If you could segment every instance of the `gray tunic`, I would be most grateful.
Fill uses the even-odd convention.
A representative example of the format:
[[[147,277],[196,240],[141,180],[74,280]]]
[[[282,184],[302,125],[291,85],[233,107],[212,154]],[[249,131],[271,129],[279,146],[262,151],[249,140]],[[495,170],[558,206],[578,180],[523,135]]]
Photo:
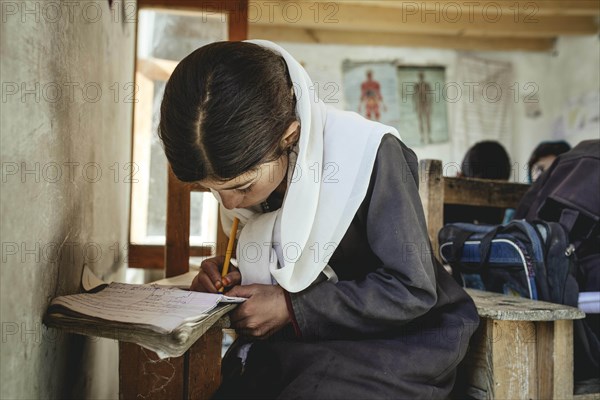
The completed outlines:
[[[214,398],[356,399],[386,398],[390,399],[445,398],[454,384],[457,365],[464,356],[471,336],[479,321],[473,302],[432,256],[418,190],[418,166],[415,154],[394,136],[388,134],[383,138],[378,151],[367,194],[344,237],[328,262],[341,280],[335,284],[320,278],[308,288],[298,293],[287,293],[288,307],[293,314],[293,323],[268,339],[254,342],[243,368],[236,355],[236,350],[246,339],[238,339],[223,360],[223,384]]]

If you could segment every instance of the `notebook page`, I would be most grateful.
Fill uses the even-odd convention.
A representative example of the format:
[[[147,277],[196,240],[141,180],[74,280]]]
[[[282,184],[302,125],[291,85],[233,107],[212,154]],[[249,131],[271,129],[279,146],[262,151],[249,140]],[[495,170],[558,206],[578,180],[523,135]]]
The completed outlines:
[[[81,314],[106,320],[126,323],[152,325],[161,331],[170,332],[185,322],[197,320],[216,307],[224,295],[188,291],[172,288],[163,288],[152,285],[135,285],[120,283],[112,283],[98,293],[85,293],[59,297],[52,301],[51,306],[59,305]]]

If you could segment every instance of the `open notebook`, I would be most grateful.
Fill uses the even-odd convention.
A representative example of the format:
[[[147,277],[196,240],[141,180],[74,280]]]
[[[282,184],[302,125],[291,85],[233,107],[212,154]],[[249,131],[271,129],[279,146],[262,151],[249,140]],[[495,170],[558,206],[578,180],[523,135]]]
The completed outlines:
[[[245,299],[225,296],[220,294],[194,292],[173,287],[160,286],[156,284],[142,285],[115,283],[90,286],[84,282],[84,288],[93,292],[63,296],[53,299],[44,318],[46,325],[90,336],[98,336],[133,342],[154,351],[162,358],[180,356],[219,318]]]

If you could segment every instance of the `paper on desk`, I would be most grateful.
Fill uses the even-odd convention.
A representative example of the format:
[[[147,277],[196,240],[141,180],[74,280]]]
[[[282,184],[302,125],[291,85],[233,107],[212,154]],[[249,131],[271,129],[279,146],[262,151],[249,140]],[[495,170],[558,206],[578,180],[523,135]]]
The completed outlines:
[[[200,320],[220,302],[238,303],[246,300],[242,298],[227,297],[221,294],[214,294],[188,291],[174,288],[164,288],[154,285],[136,285],[113,282],[104,289],[97,293],[85,293],[58,297],[52,301],[51,307],[63,307],[72,312],[86,316],[111,321],[141,325],[146,325],[158,332],[170,333],[184,323]]]
[[[89,292],[97,290],[108,285],[108,284],[96,276],[87,265],[84,265],[81,281],[82,287],[84,291]]]

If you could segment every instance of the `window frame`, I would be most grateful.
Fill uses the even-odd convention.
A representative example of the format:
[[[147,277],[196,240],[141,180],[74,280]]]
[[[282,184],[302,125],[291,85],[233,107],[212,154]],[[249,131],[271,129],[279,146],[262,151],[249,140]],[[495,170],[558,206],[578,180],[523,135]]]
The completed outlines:
[[[190,246],[189,240],[190,234],[190,203],[191,191],[206,193],[207,189],[197,186],[184,184],[177,179],[169,167],[167,193],[167,216],[165,245],[141,244],[131,243],[131,226],[133,210],[133,181],[130,187],[127,264],[128,268],[155,269],[165,269],[167,277],[178,275],[189,271],[189,258],[211,256],[225,251],[227,239],[218,220],[215,246]],[[138,23],[140,10],[151,9],[169,11],[176,11],[215,12],[227,14],[228,18],[228,41],[239,41],[247,39],[248,31],[248,0],[138,0],[137,14],[135,28],[135,42],[134,87],[138,88],[139,78],[137,53],[138,47]],[[132,105],[133,116],[131,130],[132,147],[130,157],[133,163],[134,155],[136,110],[139,111],[136,98]],[[168,74],[162,78],[168,78],[169,72],[154,65],[151,69],[144,68],[146,73],[155,74]],[[160,67],[160,59],[155,62]]]

